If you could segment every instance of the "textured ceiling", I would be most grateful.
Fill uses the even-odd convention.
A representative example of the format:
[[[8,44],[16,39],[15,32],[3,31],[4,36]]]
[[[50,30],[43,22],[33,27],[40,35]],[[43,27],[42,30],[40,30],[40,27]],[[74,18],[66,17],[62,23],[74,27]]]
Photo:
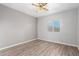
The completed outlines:
[[[41,12],[37,12],[36,7],[31,4],[33,3],[5,3],[2,5],[4,5],[17,10],[27,14],[35,17],[39,17],[49,15],[53,13],[55,13],[67,10],[75,8],[78,8],[79,6],[79,4],[77,3],[48,3],[47,7],[48,5],[48,11]]]

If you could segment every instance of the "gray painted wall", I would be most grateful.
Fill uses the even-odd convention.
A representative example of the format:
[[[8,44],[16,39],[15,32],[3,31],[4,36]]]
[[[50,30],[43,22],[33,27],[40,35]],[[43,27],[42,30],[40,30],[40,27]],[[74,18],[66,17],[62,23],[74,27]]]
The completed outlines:
[[[30,16],[20,12],[4,6],[2,5],[0,5],[0,48],[1,48],[11,45],[16,44],[21,42],[26,41],[37,38],[41,38],[40,39],[49,41],[62,43],[72,45],[77,45],[77,44],[79,41],[79,31],[78,31],[78,35],[77,34],[77,26],[78,26],[78,30],[79,30],[79,26],[78,25],[79,25],[79,19],[77,23],[77,9],[67,11],[58,13],[56,14],[48,15],[50,16],[41,17],[36,20],[36,18]],[[60,30],[61,28],[60,32],[48,32],[48,22],[52,20],[53,20],[55,19],[59,19],[61,22],[61,26]],[[79,9],[78,11],[78,19],[79,17]],[[78,41],[77,39],[77,35],[78,37]]]
[[[33,17],[29,16],[25,14],[12,9],[4,6],[2,5],[0,5],[0,48],[1,48],[11,45],[25,41],[35,39],[36,37],[36,19]]]
[[[77,10],[75,9],[67,11],[63,12],[59,12],[61,13],[54,14],[47,16],[38,18],[38,38],[42,39],[43,40],[55,42],[61,43],[69,45],[75,45],[73,46],[77,45]],[[60,28],[60,32],[49,32],[48,29],[48,25],[49,21],[53,20],[56,19],[60,20],[61,23]]]
[[[79,47],[79,7],[78,9],[78,49]]]

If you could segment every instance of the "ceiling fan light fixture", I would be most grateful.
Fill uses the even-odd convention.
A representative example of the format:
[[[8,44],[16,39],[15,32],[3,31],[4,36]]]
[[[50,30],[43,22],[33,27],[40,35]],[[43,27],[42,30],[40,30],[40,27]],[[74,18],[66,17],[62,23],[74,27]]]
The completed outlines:
[[[38,12],[42,12],[46,10],[42,9],[44,8],[36,7],[36,9]]]
[[[48,3],[35,3],[37,4],[33,4],[31,5],[36,6],[36,10],[39,12],[48,11],[47,4]]]

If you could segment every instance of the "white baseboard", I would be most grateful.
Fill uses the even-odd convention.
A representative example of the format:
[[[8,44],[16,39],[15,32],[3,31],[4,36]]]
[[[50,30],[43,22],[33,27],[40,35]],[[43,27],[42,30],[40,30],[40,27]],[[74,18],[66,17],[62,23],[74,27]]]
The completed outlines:
[[[9,48],[14,47],[21,44],[27,43],[32,41],[37,40],[37,39],[46,41],[57,43],[66,45],[71,46],[77,47],[79,51],[79,47],[76,45],[65,43],[52,41],[43,39],[38,38],[36,39],[33,39],[26,41],[15,44],[2,48],[0,48],[0,50],[6,49]]]
[[[6,49],[9,48],[22,44],[30,42],[35,40],[37,39],[33,39],[26,41],[15,44],[2,48],[0,48],[0,50]]]
[[[77,45],[71,44],[66,43],[62,42],[50,41],[51,40],[42,39],[38,38],[41,40],[52,42],[62,44],[69,46],[78,47]]]

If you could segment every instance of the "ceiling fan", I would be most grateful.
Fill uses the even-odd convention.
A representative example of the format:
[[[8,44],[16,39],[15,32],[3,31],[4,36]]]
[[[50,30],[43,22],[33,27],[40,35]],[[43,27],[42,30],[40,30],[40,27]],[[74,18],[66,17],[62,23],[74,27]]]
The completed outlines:
[[[34,3],[36,4],[32,3],[33,6],[36,6],[37,10],[40,11],[48,11],[47,7],[47,3]]]

